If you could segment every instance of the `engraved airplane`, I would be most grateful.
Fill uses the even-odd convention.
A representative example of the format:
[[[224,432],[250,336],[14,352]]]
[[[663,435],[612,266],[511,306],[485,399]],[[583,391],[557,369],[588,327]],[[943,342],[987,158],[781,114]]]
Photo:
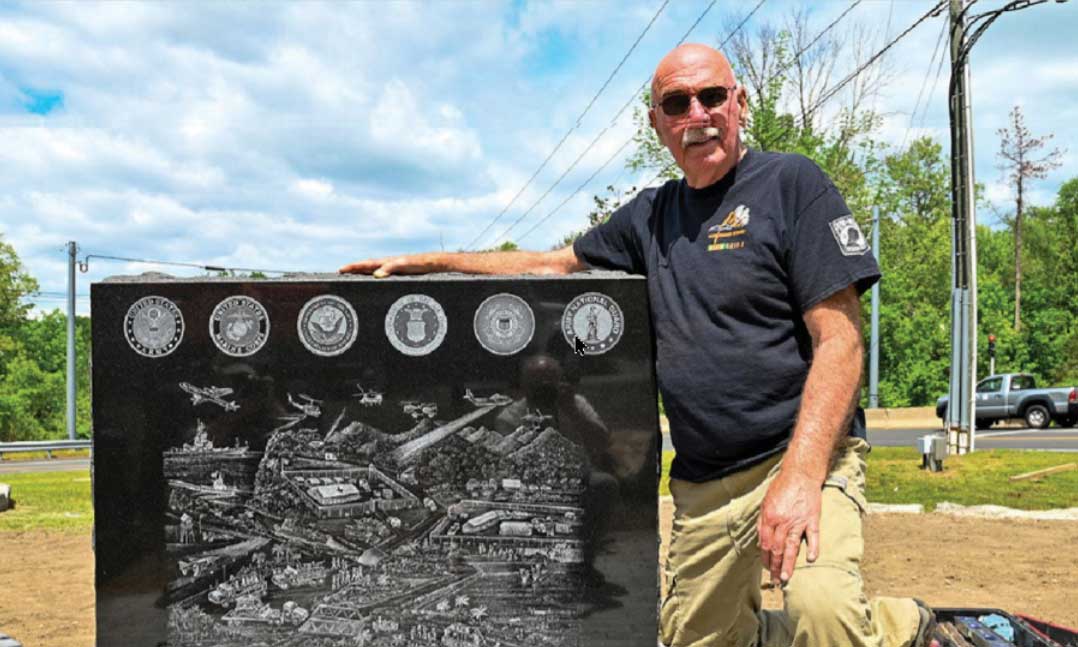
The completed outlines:
[[[368,390],[364,389],[361,384],[357,383],[356,387],[359,393],[353,394],[353,397],[360,398],[360,404],[366,407],[382,405],[383,401],[383,394],[380,392],[372,389]]]
[[[470,389],[466,389],[463,399],[478,407],[487,406],[503,406],[512,403],[512,398],[503,394],[495,393],[487,397],[476,397]]]
[[[225,397],[233,394],[233,388],[212,386],[201,388],[186,382],[180,382],[179,386],[182,390],[190,395],[192,404],[197,406],[202,403],[207,402],[219,405],[226,411],[236,411],[241,406],[233,401],[224,400]]]

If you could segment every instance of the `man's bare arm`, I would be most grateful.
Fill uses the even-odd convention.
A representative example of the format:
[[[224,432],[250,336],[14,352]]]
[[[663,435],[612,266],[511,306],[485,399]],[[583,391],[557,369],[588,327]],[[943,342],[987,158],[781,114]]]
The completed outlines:
[[[797,422],[778,475],[770,487],[762,505],[758,528],[764,565],[771,571],[773,580],[787,581],[793,572],[802,537],[807,539],[808,561],[818,558],[819,526],[822,487],[829,471],[831,457],[840,439],[845,436],[856,402],[861,380],[863,356],[858,293],[852,285],[808,310],[803,317],[813,342],[813,362],[806,380]]]
[[[459,272],[473,274],[565,274],[587,269],[586,265],[577,258],[571,245],[549,252],[507,251],[503,252],[461,252],[453,253],[435,252],[365,260],[347,265],[339,269],[340,273],[372,274],[379,279],[394,274],[422,274],[438,272]]]

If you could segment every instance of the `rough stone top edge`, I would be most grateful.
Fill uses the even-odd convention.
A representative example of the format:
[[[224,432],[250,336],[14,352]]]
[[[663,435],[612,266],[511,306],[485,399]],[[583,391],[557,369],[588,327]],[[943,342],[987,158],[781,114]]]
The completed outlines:
[[[429,282],[452,281],[520,281],[602,279],[621,279],[642,280],[646,277],[618,271],[591,270],[565,275],[540,275],[528,274],[506,275],[481,275],[457,273],[440,273],[405,276],[393,276],[377,279],[367,275],[345,275],[334,273],[299,273],[270,278],[259,278],[220,276],[177,277],[159,272],[149,272],[138,275],[120,275],[107,277],[100,281],[94,281],[93,285],[103,284],[194,283],[235,283],[239,282],[266,283],[323,282]]]

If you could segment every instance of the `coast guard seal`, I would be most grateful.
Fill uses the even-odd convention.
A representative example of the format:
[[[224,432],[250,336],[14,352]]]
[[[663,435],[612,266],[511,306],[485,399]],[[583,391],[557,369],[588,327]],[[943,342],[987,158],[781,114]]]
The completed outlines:
[[[259,302],[249,297],[238,295],[229,297],[218,303],[212,312],[209,326],[211,339],[222,352],[233,357],[243,357],[252,355],[262,348],[268,339],[270,323],[266,310]]]
[[[567,342],[575,349],[577,338],[582,342],[585,355],[597,355],[607,352],[617,344],[623,333],[623,314],[619,305],[609,297],[599,292],[589,292],[577,296],[565,308],[562,318],[562,330]]]
[[[447,328],[447,318],[441,305],[431,297],[420,294],[409,294],[398,299],[389,309],[385,318],[385,332],[391,344],[402,353],[411,356],[421,356],[431,353],[440,346],[445,337]]]
[[[184,320],[181,312],[174,302],[159,296],[148,296],[140,299],[130,306],[124,320],[125,339],[135,352],[145,357],[156,358],[166,356],[175,350],[182,340],[185,327]]]
[[[518,353],[530,343],[535,329],[535,321],[533,312],[528,304],[520,297],[507,293],[501,293],[492,296],[483,301],[474,315],[473,326],[476,338],[483,347],[492,353],[499,355],[510,355]]]
[[[317,355],[327,357],[340,355],[353,345],[357,336],[357,316],[353,307],[342,298],[334,295],[321,295],[309,300],[300,311],[297,323],[299,337],[304,346],[311,352]]]

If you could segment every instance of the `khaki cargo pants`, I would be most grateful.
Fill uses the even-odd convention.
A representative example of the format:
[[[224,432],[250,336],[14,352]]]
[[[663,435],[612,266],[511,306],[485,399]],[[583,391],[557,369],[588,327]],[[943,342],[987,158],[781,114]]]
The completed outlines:
[[[675,509],[666,573],[667,595],[661,607],[661,642],[671,647],[832,647],[904,647],[912,644],[920,621],[917,607],[911,599],[879,598],[869,602],[864,595],[860,569],[863,552],[862,517],[866,504],[864,496],[865,456],[869,448],[865,440],[850,438],[835,455],[822,497],[820,553],[815,563],[807,563],[804,539],[792,577],[784,588],[785,610],[761,610],[762,565],[756,528],[761,503],[780,466],[782,455],[721,479],[704,483],[670,480]]]

